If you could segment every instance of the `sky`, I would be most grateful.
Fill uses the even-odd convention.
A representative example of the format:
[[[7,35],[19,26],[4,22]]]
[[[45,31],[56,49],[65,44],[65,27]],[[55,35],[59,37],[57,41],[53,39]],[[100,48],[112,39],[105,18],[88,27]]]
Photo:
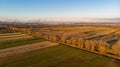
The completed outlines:
[[[0,17],[11,18],[45,18],[43,19],[48,18],[113,18],[120,17],[120,0],[0,0]]]

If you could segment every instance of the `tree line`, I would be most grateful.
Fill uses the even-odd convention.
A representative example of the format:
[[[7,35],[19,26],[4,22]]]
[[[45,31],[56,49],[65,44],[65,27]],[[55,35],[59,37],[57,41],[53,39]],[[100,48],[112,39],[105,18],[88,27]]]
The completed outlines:
[[[120,58],[120,40],[116,41],[118,42],[112,46],[108,43],[102,40],[86,40],[82,38],[79,38],[75,36],[72,36],[70,37],[65,34],[58,33],[52,32],[34,32],[30,29],[24,28],[17,28],[11,27],[10,29],[15,32],[19,32],[17,31],[24,33],[37,37],[43,38],[49,40],[56,42],[63,43],[70,45],[76,46],[76,47],[87,50],[91,52],[96,52],[103,55],[112,55],[118,58],[119,60]]]
[[[41,37],[44,38],[48,40],[50,40],[56,42],[61,42],[71,45],[77,46],[77,47],[85,49],[89,51],[95,52],[99,52],[101,54],[105,54],[103,55],[107,54],[111,54],[109,53],[116,55],[114,56],[120,57],[120,40],[118,40],[118,42],[111,47],[109,43],[108,45],[108,43],[101,40],[84,40],[83,38],[79,38],[79,40],[76,36],[75,38],[74,36],[69,39],[67,39],[67,35],[62,35],[61,37],[56,35],[45,35]]]

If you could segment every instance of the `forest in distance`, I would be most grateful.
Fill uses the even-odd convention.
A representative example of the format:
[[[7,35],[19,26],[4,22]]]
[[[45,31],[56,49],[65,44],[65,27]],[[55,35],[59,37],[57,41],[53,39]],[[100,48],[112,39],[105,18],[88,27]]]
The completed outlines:
[[[95,53],[103,55],[117,59],[120,59],[120,25],[110,24],[93,24],[89,25],[89,24],[84,25],[80,24],[63,24],[59,25],[55,24],[23,24],[25,25],[19,24],[12,24],[6,25],[8,24],[2,24],[4,25],[0,25],[0,31],[1,29],[0,33],[11,32],[21,32],[25,34],[31,35],[31,36],[43,38],[47,40],[50,40],[51,41],[60,43],[69,45],[75,47]]]

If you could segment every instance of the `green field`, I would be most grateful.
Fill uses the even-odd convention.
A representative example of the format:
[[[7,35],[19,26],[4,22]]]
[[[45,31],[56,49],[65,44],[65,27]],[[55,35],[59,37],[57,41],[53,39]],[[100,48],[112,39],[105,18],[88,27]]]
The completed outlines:
[[[12,47],[25,45],[31,44],[39,42],[41,42],[46,41],[44,39],[36,38],[32,38],[30,39],[24,39],[16,40],[6,41],[0,42],[0,49],[3,49]]]
[[[16,46],[20,46],[24,45],[31,44],[44,41],[46,40],[40,38],[36,38],[25,34],[17,33],[8,33],[6,34],[0,34],[0,49],[2,49]]]
[[[110,62],[111,61],[113,60],[110,58],[95,54],[85,51],[72,47],[65,45],[58,45],[56,46],[50,47],[42,49],[29,52],[13,56],[12,56],[5,58],[0,59],[0,66],[3,67],[110,67],[108,66]]]

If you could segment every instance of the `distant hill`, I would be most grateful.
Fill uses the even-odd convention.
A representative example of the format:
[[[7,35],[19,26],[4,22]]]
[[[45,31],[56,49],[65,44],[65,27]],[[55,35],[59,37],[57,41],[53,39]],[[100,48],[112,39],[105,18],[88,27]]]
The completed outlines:
[[[103,22],[105,21],[97,22],[91,22],[93,21],[89,22],[84,22],[86,21],[78,22],[80,21],[76,22],[69,22],[71,21],[63,22],[49,22],[51,21],[45,22],[40,22],[42,21],[36,22],[32,22],[34,21],[28,22],[19,22],[15,21],[11,22],[10,20],[10,22],[6,21],[0,21],[0,24],[120,24],[120,20],[119,22],[120,19],[116,20],[118,22]],[[115,20],[115,19],[114,18],[114,20]]]

